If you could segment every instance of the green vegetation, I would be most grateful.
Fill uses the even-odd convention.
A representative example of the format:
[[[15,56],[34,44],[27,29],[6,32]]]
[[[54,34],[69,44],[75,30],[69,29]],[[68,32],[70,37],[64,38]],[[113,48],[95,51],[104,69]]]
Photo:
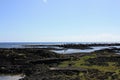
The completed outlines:
[[[98,56],[97,52],[95,53],[90,54],[92,55],[86,55],[82,57],[80,57],[80,58],[76,60],[72,60],[72,58],[70,61],[66,61],[62,62],[57,66],[60,67],[65,67],[80,68],[86,69],[89,71],[86,73],[80,72],[78,76],[83,80],[102,80],[101,78],[105,79],[106,80],[114,80],[114,78],[118,80],[119,78],[120,80],[120,66],[118,65],[120,60],[119,60],[120,58],[117,56],[113,54],[112,56],[106,55],[108,56],[104,55],[101,57],[100,53],[99,54],[100,56]],[[106,54],[108,54],[107,51]],[[93,76],[94,74],[94,78]],[[72,66],[69,66],[70,65]]]
[[[22,73],[26,75],[25,78],[21,79],[22,80],[120,80],[120,56],[114,52],[116,50],[114,49],[108,49],[96,51],[92,53],[85,54],[81,53],[71,54],[57,54],[46,49],[41,49],[33,48],[27,49],[0,49],[0,59],[1,63],[0,68],[0,73],[4,73],[8,74],[8,73],[12,74],[17,73]]]

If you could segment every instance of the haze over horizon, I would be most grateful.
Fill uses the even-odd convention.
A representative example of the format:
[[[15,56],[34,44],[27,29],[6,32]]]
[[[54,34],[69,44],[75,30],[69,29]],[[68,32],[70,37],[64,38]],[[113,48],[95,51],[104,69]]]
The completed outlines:
[[[120,35],[119,37],[120,31],[120,4],[120,0],[0,0],[0,42],[119,42],[120,40]]]

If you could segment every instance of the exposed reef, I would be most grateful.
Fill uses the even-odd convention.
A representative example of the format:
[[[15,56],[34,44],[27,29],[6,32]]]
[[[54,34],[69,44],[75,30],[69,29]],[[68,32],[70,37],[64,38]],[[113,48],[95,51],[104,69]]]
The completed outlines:
[[[0,74],[17,74],[21,73],[25,75],[25,77],[19,80],[119,80],[120,78],[120,56],[119,54],[115,54],[120,52],[120,49],[118,48],[113,48],[100,50],[89,53],[63,54],[58,54],[54,52],[53,53],[49,47],[49,49],[39,48],[1,48],[0,51]],[[80,44],[66,44],[64,45],[55,45],[55,46],[67,48],[76,48],[74,49],[83,48],[88,48],[91,46],[116,46],[120,45],[120,44],[85,44],[84,46]]]

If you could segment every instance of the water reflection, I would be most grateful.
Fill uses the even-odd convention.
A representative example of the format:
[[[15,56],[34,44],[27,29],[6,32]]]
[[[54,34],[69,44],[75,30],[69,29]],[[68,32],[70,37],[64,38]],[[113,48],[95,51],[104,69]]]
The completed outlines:
[[[77,53],[81,52],[82,53],[86,53],[93,52],[99,50],[105,49],[108,48],[106,49],[115,48],[120,48],[120,46],[99,46],[95,47],[90,47],[93,49],[83,49],[85,50],[79,49],[71,49],[59,50],[52,50],[52,51],[60,54],[64,54]]]
[[[0,75],[0,80],[18,80],[24,77],[21,75]]]

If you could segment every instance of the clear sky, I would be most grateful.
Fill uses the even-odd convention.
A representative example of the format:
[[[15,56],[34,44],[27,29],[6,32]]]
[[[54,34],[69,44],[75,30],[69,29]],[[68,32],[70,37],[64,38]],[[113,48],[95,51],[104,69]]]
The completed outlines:
[[[29,41],[30,42],[59,42],[63,41],[68,42],[68,41],[85,42],[90,42],[94,41],[96,42],[100,42],[105,41],[103,42],[110,41],[120,41],[120,0],[0,0],[0,42],[15,42],[13,41],[22,42],[26,41],[25,42]]]

